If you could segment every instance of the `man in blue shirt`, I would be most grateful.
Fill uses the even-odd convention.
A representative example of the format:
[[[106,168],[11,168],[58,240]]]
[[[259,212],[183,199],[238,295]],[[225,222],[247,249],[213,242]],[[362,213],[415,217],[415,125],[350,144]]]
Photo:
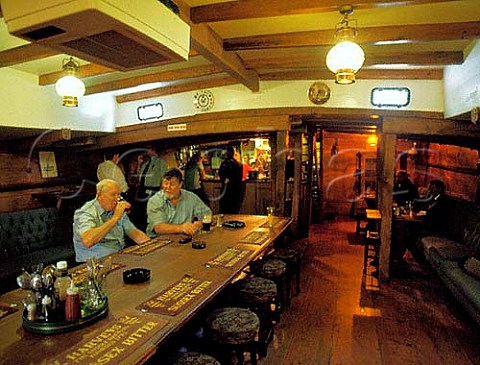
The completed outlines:
[[[150,239],[146,234],[135,227],[131,222],[126,212],[132,206],[126,201],[119,201],[121,192],[121,189],[118,183],[109,179],[103,179],[97,185],[96,198],[86,203],[80,208],[75,211],[73,225],[73,239],[77,262],[84,262],[89,258],[100,258],[116,252],[124,248],[125,244],[125,234],[138,244],[146,242]]]
[[[149,200],[147,206],[148,223],[147,228],[147,234],[152,237],[162,234],[183,233],[188,235],[192,235],[202,227],[202,220],[205,215],[212,213],[209,207],[205,205],[199,197],[195,194],[182,188],[183,182],[183,177],[180,169],[172,168],[165,173],[162,180],[161,190],[152,196]]]

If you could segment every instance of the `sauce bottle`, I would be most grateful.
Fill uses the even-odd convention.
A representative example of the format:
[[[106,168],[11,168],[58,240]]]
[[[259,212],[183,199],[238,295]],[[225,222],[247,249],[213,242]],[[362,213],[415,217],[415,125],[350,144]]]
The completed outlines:
[[[75,285],[74,281],[71,279],[70,286],[67,290],[66,294],[65,307],[65,321],[74,321],[80,318],[81,314],[80,303],[80,298],[78,289]]]

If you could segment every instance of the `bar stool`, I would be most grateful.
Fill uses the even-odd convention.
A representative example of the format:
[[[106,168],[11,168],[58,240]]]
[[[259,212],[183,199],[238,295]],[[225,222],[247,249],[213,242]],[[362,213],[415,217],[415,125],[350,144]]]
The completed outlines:
[[[368,230],[366,234],[364,246],[363,272],[363,273],[367,274],[369,264],[373,265],[376,269],[370,274],[373,276],[378,276],[379,264],[379,254],[381,241],[379,233],[380,232]],[[373,259],[370,261],[369,263],[369,259]]]
[[[255,262],[250,265],[251,272],[256,276],[257,276],[272,280],[276,284],[277,288],[277,299],[275,303],[275,309],[274,313],[276,322],[278,322],[280,318],[280,312],[284,310],[285,306],[287,290],[286,289],[287,284],[286,271],[286,265],[283,261],[276,259],[268,259],[263,260],[259,260]]]
[[[271,258],[280,260],[286,263],[287,267],[287,275],[288,279],[286,285],[286,289],[287,293],[286,298],[286,306],[289,307],[291,299],[291,282],[293,281],[296,285],[296,294],[298,295],[300,292],[300,284],[301,262],[304,250],[303,246],[299,244],[295,245],[292,245],[287,248],[281,248],[277,249],[271,254],[268,256]]]
[[[259,350],[261,356],[266,356],[268,344],[273,338],[273,317],[272,304],[276,304],[277,294],[277,286],[273,280],[260,277],[252,277],[240,280],[233,284],[234,294],[234,298],[239,306],[245,307],[253,311],[259,317],[260,323],[259,334],[258,338]]]
[[[216,344],[222,345],[215,349],[220,352],[219,356],[222,365],[231,364],[231,356],[232,352],[236,355],[239,364],[244,364],[244,352],[250,352],[250,364],[257,365],[257,352],[255,340],[258,334],[260,327],[260,321],[257,315],[248,309],[236,307],[227,307],[213,310],[209,315],[206,321],[205,330],[206,336]]]
[[[221,365],[216,359],[208,355],[196,352],[187,352],[180,355],[175,361],[172,365]]]

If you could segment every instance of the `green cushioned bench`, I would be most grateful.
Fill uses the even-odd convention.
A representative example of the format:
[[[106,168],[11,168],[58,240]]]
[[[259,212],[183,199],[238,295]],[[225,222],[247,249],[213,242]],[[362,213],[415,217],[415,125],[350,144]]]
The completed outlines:
[[[62,223],[58,210],[53,207],[48,207],[0,214],[0,292],[5,292],[16,288],[16,278],[23,268],[30,271],[32,266],[41,263],[48,264],[63,260],[73,262],[75,254],[71,240],[65,239]]]

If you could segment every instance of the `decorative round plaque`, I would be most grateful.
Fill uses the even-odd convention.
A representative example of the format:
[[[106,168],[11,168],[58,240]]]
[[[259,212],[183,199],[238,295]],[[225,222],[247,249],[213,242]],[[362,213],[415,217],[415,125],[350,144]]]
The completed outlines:
[[[196,109],[203,111],[207,111],[211,109],[213,107],[214,103],[214,98],[213,93],[207,90],[202,90],[204,91],[199,91],[194,94],[194,105]]]
[[[325,83],[319,82],[314,82],[310,87],[308,91],[308,97],[311,102],[317,105],[319,105],[323,104],[329,100],[331,94],[330,89]]]

